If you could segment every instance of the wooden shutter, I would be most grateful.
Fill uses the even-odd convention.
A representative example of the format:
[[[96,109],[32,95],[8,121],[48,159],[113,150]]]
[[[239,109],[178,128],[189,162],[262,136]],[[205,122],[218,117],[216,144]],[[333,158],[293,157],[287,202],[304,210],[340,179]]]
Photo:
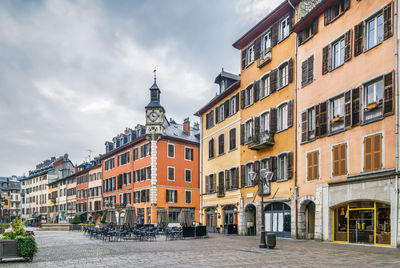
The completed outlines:
[[[253,101],[254,103],[258,101],[259,99],[259,95],[260,89],[259,91],[260,86],[259,85],[259,81],[254,81],[253,86]]]
[[[383,18],[384,22],[383,29],[383,36],[384,40],[388,39],[389,38],[393,35],[393,30],[392,20],[393,22],[392,14],[393,16],[392,7],[392,2],[391,2],[385,6],[383,10]]]
[[[345,62],[349,61],[351,59],[352,55],[352,48],[351,43],[352,45],[352,29],[350,29],[350,30],[346,32],[344,37],[345,45],[345,49],[344,58]]]
[[[245,105],[245,90],[243,90],[240,92],[241,96],[240,105],[241,109],[244,109]]]
[[[313,55],[309,57],[307,61],[307,83],[309,83],[313,81],[314,76],[314,72],[313,68],[314,64],[314,55]]]
[[[246,169],[245,165],[241,165],[241,187],[245,187],[246,186],[245,175],[245,169]]]
[[[254,45],[254,59],[256,60],[260,58],[261,50],[261,37],[259,37],[259,38],[255,40]]]
[[[276,181],[277,179],[277,157],[273,156],[274,157],[270,157],[271,170],[273,173],[272,181]]]
[[[363,52],[363,22],[361,22],[354,27],[354,55],[355,57],[359,55]]]
[[[384,80],[383,99],[384,104],[383,107],[383,115],[386,116],[390,115],[394,113],[394,100],[393,95],[394,89],[393,91],[394,85],[394,78],[395,80],[394,72],[390,72],[389,74],[384,75],[383,80]]]
[[[242,70],[244,70],[246,66],[246,49],[243,49],[242,52]]]
[[[298,33],[300,34],[297,35],[298,39],[298,42],[299,46],[303,43],[304,39],[303,34],[304,36],[304,30]]]
[[[315,136],[318,137],[320,136],[320,105],[316,105],[315,108]]]
[[[229,170],[225,170],[225,191],[230,189],[231,185],[230,186],[229,175]]]
[[[254,166],[254,171],[256,174],[256,175],[253,181],[252,182],[252,186],[254,186],[258,184],[260,179],[260,163],[259,161],[255,161]]]
[[[166,190],[166,201],[167,203],[170,202],[169,197],[169,191],[171,190]],[[135,192],[138,193],[140,192]],[[206,175],[206,177],[207,177],[207,176]],[[139,198],[138,197],[138,199],[139,199]]]
[[[239,186],[239,168],[235,168],[234,171],[234,181],[233,179],[234,183],[234,188],[238,188]]]
[[[277,130],[277,109],[275,108],[271,108],[270,111],[270,129],[269,129],[271,133],[275,133]]]
[[[303,88],[307,83],[308,85],[308,60],[304,60],[302,63],[301,68],[302,81],[301,83]]]
[[[254,126],[255,136],[261,137],[260,136],[260,116],[258,116],[254,118]]]
[[[271,44],[273,48],[278,42],[279,23],[277,22],[272,26],[271,31]]]
[[[373,170],[372,169],[372,140],[373,136],[369,136],[364,138],[364,172]]]
[[[117,178],[118,184],[118,189],[121,189],[122,187],[122,175],[120,175],[122,174],[118,175],[118,180]]]
[[[373,136],[372,135],[373,141],[373,148],[372,146],[373,152],[373,170],[376,170],[381,169],[382,165],[382,134],[378,134]]]
[[[175,203],[178,202],[177,190],[174,190],[174,201]]]
[[[205,176],[205,193],[208,193],[209,191],[209,176]]]
[[[345,116],[344,120],[345,128],[347,128],[351,127],[352,109],[352,105],[351,90],[345,92],[344,97],[344,108]]]
[[[352,89],[352,121],[352,126],[358,125],[360,122],[360,93],[361,87],[357,87],[357,88]]]
[[[320,116],[319,129],[319,135],[322,136],[327,134],[327,102],[322,102],[324,103],[320,103],[319,108],[319,113],[320,111],[319,118]]]
[[[270,76],[270,91],[271,93],[275,92],[278,86],[278,69],[275,69],[271,71]]]
[[[340,164],[339,162],[340,170],[340,175],[345,175],[347,172],[347,145],[348,144],[344,143],[340,145],[339,144],[340,152]]]
[[[292,57],[290,60],[289,58],[288,67],[288,83],[292,83],[293,79],[293,62]]]
[[[288,177],[286,178],[291,179],[293,176],[293,156],[292,152],[288,152],[287,155],[287,171]]]
[[[312,180],[313,178],[313,153],[307,153],[307,180]]]
[[[288,128],[292,127],[293,125],[293,100],[290,100],[288,103],[288,112],[287,116],[288,116],[287,120],[287,124]]]
[[[328,8],[324,11],[324,25],[326,25],[330,23],[331,21],[331,10],[332,9]]]
[[[307,111],[305,111],[301,113],[301,142],[303,142],[307,141],[308,132],[307,123],[308,118],[307,113]]]
[[[210,127],[209,122],[210,121],[209,118],[210,114],[208,114],[210,113],[206,114],[206,129],[208,129]]]
[[[215,122],[218,123],[220,121],[219,114],[220,107],[217,107],[215,110]]]
[[[224,114],[225,118],[229,117],[229,108],[230,110],[229,100],[226,100],[224,103]]]
[[[236,100],[236,104],[235,102],[236,105],[235,110],[236,108],[235,113],[239,111],[239,94],[238,92],[235,96]]]
[[[240,144],[243,145],[244,145],[245,135],[245,125],[243,124],[241,124],[240,129],[241,130],[240,133]]]
[[[313,179],[318,179],[319,177],[319,151],[316,151],[312,153],[313,155]]]
[[[323,50],[322,55],[323,53],[322,68],[322,73],[323,75],[329,72],[330,66],[330,45],[328,45],[324,47]]]
[[[339,155],[340,145],[337,145],[333,147],[333,153],[332,151],[333,156],[333,160],[332,162],[333,166],[333,170],[332,174],[333,176],[337,176],[339,175],[340,165]]]
[[[315,35],[318,31],[318,17],[313,21],[312,26],[311,35]]]
[[[344,11],[347,11],[350,7],[350,0],[344,0],[344,9],[343,7]]]

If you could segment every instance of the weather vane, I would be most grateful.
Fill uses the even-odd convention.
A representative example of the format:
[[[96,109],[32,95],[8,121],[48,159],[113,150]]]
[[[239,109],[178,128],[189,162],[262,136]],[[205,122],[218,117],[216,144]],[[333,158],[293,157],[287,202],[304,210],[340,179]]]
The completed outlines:
[[[156,66],[153,71],[154,75],[154,81],[156,84]]]

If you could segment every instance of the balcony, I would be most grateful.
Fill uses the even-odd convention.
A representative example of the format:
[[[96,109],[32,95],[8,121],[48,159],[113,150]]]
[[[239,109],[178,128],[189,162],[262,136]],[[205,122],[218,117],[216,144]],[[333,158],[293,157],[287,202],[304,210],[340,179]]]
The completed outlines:
[[[56,198],[50,198],[50,200],[52,203],[56,203]]]
[[[217,196],[220,197],[224,197],[225,195],[225,188],[222,186],[218,186]]]
[[[256,150],[256,151],[273,146],[275,144],[274,140],[274,136],[273,133],[265,132],[260,133],[262,134],[256,134],[253,138],[251,142],[249,143],[248,148],[252,150]]]
[[[261,52],[261,56],[258,61],[257,66],[259,68],[261,68],[272,60],[272,48],[268,48],[268,49]]]

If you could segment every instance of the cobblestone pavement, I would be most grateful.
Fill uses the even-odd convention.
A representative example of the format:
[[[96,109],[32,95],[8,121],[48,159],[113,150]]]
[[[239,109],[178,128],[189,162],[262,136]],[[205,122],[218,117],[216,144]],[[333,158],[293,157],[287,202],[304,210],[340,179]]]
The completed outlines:
[[[38,244],[39,252],[32,263],[1,263],[0,267],[138,267],[256,267],[390,267],[400,267],[400,249],[387,248],[357,245],[352,245],[323,242],[286,239],[278,239],[276,248],[272,250],[258,248],[258,237],[226,236],[210,233],[209,238],[171,241],[165,241],[162,237],[158,241],[148,242],[131,241],[121,242],[109,242],[88,238],[81,232],[55,231],[35,231]]]

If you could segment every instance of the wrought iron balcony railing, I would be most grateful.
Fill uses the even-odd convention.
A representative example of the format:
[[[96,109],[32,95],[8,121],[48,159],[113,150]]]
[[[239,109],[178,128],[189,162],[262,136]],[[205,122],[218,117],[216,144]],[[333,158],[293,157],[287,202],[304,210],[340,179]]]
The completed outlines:
[[[253,137],[252,142],[249,143],[249,149],[256,150],[258,150],[269,147],[274,145],[274,134],[269,132],[266,132],[266,131],[259,134],[258,133]]]

